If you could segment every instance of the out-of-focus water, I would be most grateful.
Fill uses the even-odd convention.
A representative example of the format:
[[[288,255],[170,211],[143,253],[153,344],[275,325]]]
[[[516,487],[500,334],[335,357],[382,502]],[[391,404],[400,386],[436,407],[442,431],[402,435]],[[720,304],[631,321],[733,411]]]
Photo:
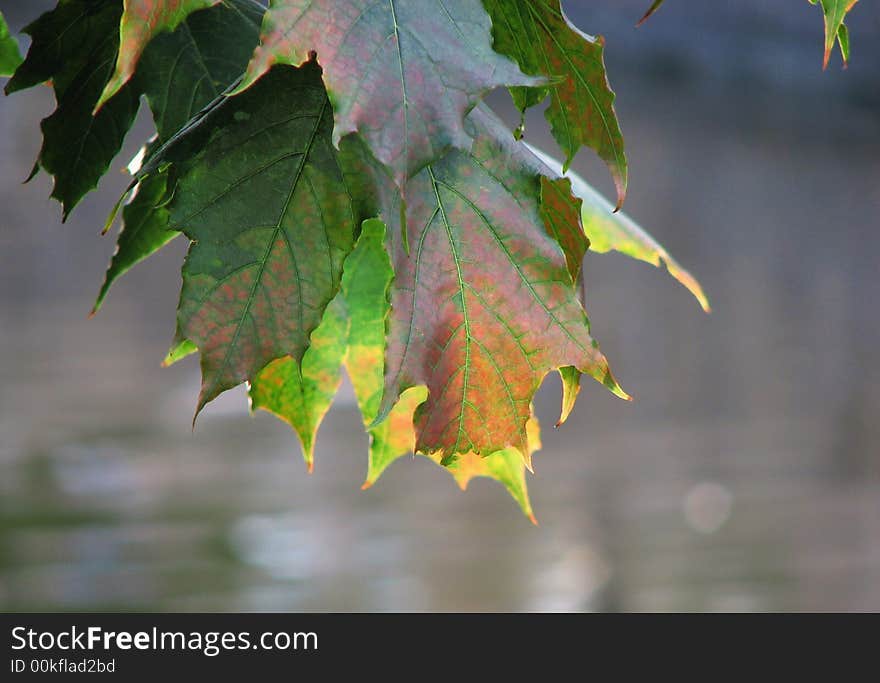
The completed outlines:
[[[242,392],[230,392],[207,409],[193,434],[189,422],[199,384],[194,358],[165,371],[158,366],[171,339],[183,244],[171,247],[121,280],[96,319],[86,318],[114,244],[97,236],[107,210],[126,183],[123,155],[103,183],[61,226],[46,176],[20,186],[40,145],[37,119],[52,110],[51,95],[44,87],[0,102],[0,600],[3,609],[316,610],[879,610],[880,600],[880,117],[876,64],[818,74],[819,43],[814,61],[799,60],[797,69],[817,71],[809,87],[780,88],[780,80],[678,73],[666,61],[609,59],[633,172],[627,209],[703,281],[716,311],[706,317],[685,290],[661,272],[618,256],[588,255],[586,269],[592,329],[635,402],[627,405],[586,382],[575,414],[561,430],[552,430],[560,387],[552,377],[542,391],[537,409],[547,427],[530,484],[540,528],[530,526],[499,485],[477,479],[466,494],[425,459],[400,461],[369,491],[361,492],[367,446],[354,405],[344,399],[331,412],[319,437],[316,472],[307,476],[293,434],[269,416],[248,417]],[[574,164],[605,191],[611,188],[605,170],[584,150]],[[526,126],[531,142],[550,147],[540,112]],[[607,37],[622,53],[633,37],[628,30]],[[142,120],[125,151],[132,153],[149,128]],[[570,14],[580,21],[586,12],[568,3]]]

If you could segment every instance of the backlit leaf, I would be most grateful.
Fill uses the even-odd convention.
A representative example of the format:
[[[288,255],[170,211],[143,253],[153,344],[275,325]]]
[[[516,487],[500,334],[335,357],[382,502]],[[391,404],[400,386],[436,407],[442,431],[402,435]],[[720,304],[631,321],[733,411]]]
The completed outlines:
[[[570,365],[593,376],[621,397],[627,397],[614,380],[607,363],[590,334],[586,316],[576,297],[562,249],[547,230],[541,215],[542,165],[522,144],[515,141],[485,108],[478,108],[469,117],[474,143],[471,152],[453,151],[412,178],[407,189],[406,226],[410,250],[396,248],[384,398],[380,419],[388,414],[397,397],[410,386],[426,385],[430,396],[416,411],[417,450],[429,454],[440,452],[445,463],[458,453],[488,454],[514,446],[522,453],[529,453],[526,429],[531,399],[547,372]],[[400,212],[391,206],[384,214],[392,221]]]
[[[253,407],[266,409],[290,424],[300,437],[307,464],[312,468],[314,444],[318,429],[339,386],[341,365],[346,366],[366,427],[372,422],[380,405],[383,382],[385,323],[389,308],[388,290],[393,275],[385,244],[385,227],[380,220],[364,221],[362,232],[355,247],[345,262],[341,291],[327,309],[323,321],[312,335],[311,343],[303,358],[301,373],[293,359],[285,358],[273,362],[251,383],[250,394]],[[413,412],[428,396],[425,387],[413,387],[404,392],[386,420],[368,429],[370,440],[368,471],[363,488],[370,487],[391,463],[414,450]],[[445,467],[464,489],[471,477],[482,476],[496,479],[504,485],[530,518],[534,520],[526,487],[524,457],[516,449],[509,449],[483,458],[472,454],[455,459]],[[526,427],[532,451],[541,447],[537,420],[533,417]],[[440,465],[439,455],[429,458]]]
[[[271,361],[290,355],[299,363],[328,303],[338,292],[343,260],[352,247],[355,221],[331,139],[332,115],[317,65],[310,63],[299,69],[279,66],[248,91],[220,102],[195,125],[155,155],[152,166],[145,167],[146,174],[163,161],[177,162],[180,179],[170,206],[171,225],[193,240],[183,271],[184,279],[178,315],[179,338],[189,340],[200,350],[203,379],[198,410],[221,392],[253,378]]]
[[[147,45],[153,37],[164,31],[172,31],[192,12],[217,4],[221,0],[124,0],[124,9],[119,30],[120,36],[120,48],[112,75],[103,90],[95,108],[99,109],[125,85],[133,76],[139,59]]]
[[[584,34],[570,23],[557,0],[483,0],[492,18],[495,50],[515,59],[526,74],[547,77],[552,83],[533,89],[517,88],[512,91],[516,105],[522,111],[540,102],[549,92],[550,102],[545,114],[555,139],[565,153],[564,168],[568,167],[581,146],[587,146],[595,150],[608,165],[617,189],[619,207],[625,198],[627,182],[627,166],[623,139],[613,104],[615,96],[608,83],[603,57],[604,39]]]
[[[462,120],[483,95],[495,86],[534,85],[538,80],[521,75],[515,64],[492,50],[489,18],[479,2],[464,0],[273,0],[264,20],[261,46],[256,50],[242,88],[249,86],[275,63],[300,65],[316,51],[335,114],[334,142],[350,133],[360,132],[379,161],[391,168],[398,186],[451,146],[466,148],[470,142]]]

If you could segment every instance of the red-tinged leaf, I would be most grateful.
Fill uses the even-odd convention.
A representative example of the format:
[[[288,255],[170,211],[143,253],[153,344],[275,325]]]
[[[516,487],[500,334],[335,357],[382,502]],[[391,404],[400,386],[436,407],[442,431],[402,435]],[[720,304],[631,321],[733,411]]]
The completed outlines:
[[[492,51],[489,18],[478,2],[462,0],[273,0],[264,20],[262,45],[256,50],[242,88],[247,87],[276,63],[300,65],[316,51],[335,114],[334,141],[338,141],[349,133],[360,132],[379,161],[391,168],[398,185],[452,147],[466,148],[470,142],[462,123],[466,114],[492,87],[535,84],[539,81],[521,74],[514,63]]]
[[[157,153],[142,173],[150,174],[161,162],[173,162],[180,179],[170,206],[171,225],[193,240],[183,271],[184,279],[178,316],[179,339],[188,339],[200,350],[203,380],[199,409],[223,391],[255,376],[273,360],[289,355],[299,363],[328,303],[338,292],[343,260],[352,247],[355,223],[350,200],[331,140],[332,116],[317,66],[312,63],[300,69],[277,67],[246,93],[223,100]]]
[[[428,395],[425,387],[413,387],[405,391],[384,421],[370,428],[382,398],[385,339],[385,323],[389,308],[388,290],[393,275],[385,244],[385,227],[381,221],[373,219],[364,222],[360,237],[345,262],[341,290],[328,308],[320,325],[313,333],[301,367],[290,357],[277,360],[265,368],[250,385],[251,406],[272,412],[291,426],[299,436],[307,464],[312,469],[317,432],[339,386],[341,367],[346,366],[370,439],[368,473],[362,488],[370,488],[389,465],[416,448],[412,414]],[[455,460],[446,467],[464,488],[472,476],[484,476],[498,480],[504,485],[530,518],[534,519],[526,490],[524,457],[514,448],[484,457],[474,456],[461,462]],[[529,442],[532,451],[540,447],[539,427],[534,416],[527,426]],[[439,455],[429,458],[439,464]]]
[[[410,250],[396,249],[386,373],[386,387],[380,419],[388,413],[398,396],[410,386],[427,385],[429,396],[416,412],[417,450],[429,454],[439,452],[446,463],[457,453],[488,454],[514,446],[522,453],[529,453],[526,429],[531,399],[547,372],[570,365],[595,377],[621,397],[627,397],[612,377],[608,364],[590,335],[586,315],[578,301],[561,247],[548,232],[541,214],[542,165],[526,148],[504,132],[503,125],[481,106],[469,117],[474,144],[470,153],[454,150],[410,180],[407,190],[406,225]],[[391,206],[384,213],[392,220],[400,212]]]
[[[120,46],[114,70],[95,106],[96,112],[133,77],[139,59],[150,40],[161,32],[172,31],[192,12],[217,4],[220,0],[124,0],[124,10],[120,25]]]
[[[619,207],[624,201],[627,184],[627,165],[623,139],[613,104],[615,96],[609,85],[604,64],[604,38],[588,36],[573,26],[564,13],[558,0],[483,0],[492,18],[494,46],[497,51],[515,59],[525,73],[550,79],[550,84],[536,88],[517,88],[511,91],[521,112],[540,102],[549,91],[550,102],[545,114],[555,139],[566,154],[564,168],[568,167],[581,146],[593,148],[609,167],[617,189]]]

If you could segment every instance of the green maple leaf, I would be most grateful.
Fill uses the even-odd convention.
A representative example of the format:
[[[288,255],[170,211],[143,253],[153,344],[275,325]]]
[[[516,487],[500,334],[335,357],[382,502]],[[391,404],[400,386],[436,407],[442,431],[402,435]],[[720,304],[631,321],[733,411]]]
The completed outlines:
[[[609,167],[617,189],[619,207],[625,198],[627,182],[627,165],[623,139],[613,104],[615,96],[608,83],[603,57],[604,39],[584,34],[571,24],[562,10],[559,0],[483,0],[492,18],[495,50],[515,59],[525,73],[550,79],[550,84],[536,87],[511,89],[515,103],[522,112],[540,102],[549,94],[550,102],[545,112],[554,137],[566,155],[564,167],[568,167],[582,145],[594,149]]]
[[[808,0],[813,4],[820,4],[823,11],[825,28],[823,69],[827,68],[832,50],[836,42],[839,44],[844,65],[845,67],[849,58],[849,37],[847,28],[844,22],[847,14],[854,6],[858,0]]]
[[[122,88],[95,117],[92,111],[111,73],[118,48],[118,26],[122,10],[117,0],[66,0],[27,26],[23,31],[32,37],[32,43],[25,59],[5,87],[7,94],[51,80],[57,102],[56,111],[41,122],[43,142],[34,171],[41,167],[54,177],[52,196],[62,202],[64,219],[85,194],[95,187],[120,149],[125,135],[132,124],[138,108],[138,93],[130,86]]]
[[[334,142],[353,132],[360,132],[377,159],[391,169],[398,185],[452,147],[467,147],[470,141],[462,123],[465,116],[492,87],[535,84],[539,81],[521,74],[514,63],[492,50],[489,18],[478,2],[438,2],[434,0],[273,0],[265,17],[261,44],[254,54],[242,89],[249,86],[275,63],[299,65],[316,52],[335,114]]]
[[[394,245],[394,278],[387,358],[385,393],[379,419],[387,415],[398,396],[410,386],[427,385],[430,395],[416,411],[417,450],[429,454],[440,452],[447,463],[458,453],[488,454],[514,446],[523,454],[530,452],[526,431],[532,397],[548,371],[571,365],[596,378],[621,397],[627,397],[614,380],[605,359],[590,335],[586,314],[578,302],[563,251],[546,227],[542,211],[543,165],[482,106],[468,117],[475,143],[469,152],[454,150],[413,177],[407,186],[406,224],[390,231],[391,236],[405,229],[410,250]],[[389,206],[382,212],[389,223],[400,222],[400,206]]]
[[[0,14],[0,77],[11,76],[22,61],[17,41],[11,34],[1,11]]]
[[[223,4],[189,15],[176,30],[156,36],[147,47],[137,66],[137,84],[145,93],[157,130],[157,139],[140,153],[144,159],[187,124],[197,113],[216,99],[243,73],[253,49],[257,45],[263,8],[251,0],[227,0]],[[99,309],[113,283],[133,266],[156,252],[180,233],[169,229],[167,206],[176,185],[174,171],[165,171],[158,178],[155,174],[143,182],[148,187],[138,187],[123,210],[123,218],[117,246],[92,312]]]
[[[304,355],[301,366],[289,357],[276,360],[264,369],[251,384],[249,393],[252,406],[272,413],[291,425],[299,437],[309,471],[313,469],[316,435],[341,382],[341,367],[347,368],[370,439],[368,470],[363,488],[370,488],[391,463],[414,450],[413,412],[428,395],[424,387],[414,387],[404,392],[386,420],[375,426],[369,426],[377,414],[382,397],[386,318],[389,310],[388,291],[394,274],[385,247],[385,226],[380,220],[372,219],[364,222],[360,237],[345,262],[341,290],[327,309],[321,323],[311,336],[311,343]],[[504,485],[530,518],[534,519],[527,493],[523,455],[513,448],[483,458],[472,453],[458,457],[446,467],[463,489],[472,477],[481,476],[496,479]],[[528,427],[530,448],[535,451],[540,445],[537,420],[533,418]],[[429,458],[440,465],[437,455]]]
[[[120,47],[113,71],[102,92],[95,106],[96,111],[115,95],[133,76],[139,59],[144,50],[152,39],[164,31],[173,31],[191,13],[217,4],[221,0],[124,0],[124,12],[122,16],[119,30],[120,38]]]
[[[169,208],[172,227],[185,233],[193,241],[183,269],[183,285],[178,315],[179,338],[191,341],[200,350],[203,379],[197,411],[224,390],[253,378],[272,361],[288,355],[300,362],[327,305],[338,291],[343,259],[352,247],[356,222],[331,137],[333,115],[315,63],[296,69],[281,66],[267,74],[254,87],[236,97],[224,98],[157,152],[143,170],[141,178],[172,162],[180,180]]]

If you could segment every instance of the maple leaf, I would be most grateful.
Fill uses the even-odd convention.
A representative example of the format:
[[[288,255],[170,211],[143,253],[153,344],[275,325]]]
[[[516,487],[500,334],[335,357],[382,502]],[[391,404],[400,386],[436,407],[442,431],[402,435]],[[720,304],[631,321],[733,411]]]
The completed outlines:
[[[824,17],[825,31],[823,65],[823,69],[827,68],[835,42],[839,43],[844,66],[848,63],[849,55],[849,37],[847,28],[844,22],[847,14],[854,6],[858,0],[809,0],[813,5],[820,4]]]
[[[221,0],[124,0],[124,7],[119,30],[120,47],[111,78],[107,82],[95,106],[96,112],[133,77],[139,59],[144,50],[153,37],[164,31],[173,31],[190,13],[217,4]]]
[[[489,454],[513,446],[524,454],[529,452],[526,430],[531,399],[547,372],[571,365],[595,377],[622,398],[627,396],[612,377],[607,362],[589,333],[587,318],[577,299],[562,249],[546,228],[541,211],[543,165],[522,144],[515,141],[492,113],[480,106],[468,117],[474,144],[469,152],[453,150],[408,181],[405,223],[390,232],[406,231],[411,251],[395,247],[392,299],[384,397],[378,420],[386,417],[397,397],[410,386],[427,385],[430,396],[416,411],[417,450],[429,454],[440,451],[447,462],[457,453]],[[383,213],[387,222],[400,222],[400,207],[390,206]]]
[[[197,411],[223,391],[255,377],[269,362],[289,354],[299,363],[326,307],[338,291],[343,259],[353,245],[355,218],[331,138],[332,114],[316,63],[308,63],[300,69],[278,66],[242,95],[222,99],[157,152],[141,172],[144,178],[166,162],[177,168],[179,183],[169,207],[171,226],[193,240],[183,270],[183,284],[178,314],[179,338],[189,340],[200,350],[203,379]]]
[[[117,0],[66,0],[22,30],[33,38],[26,57],[6,86],[7,94],[51,80],[57,102],[57,109],[41,123],[43,142],[32,176],[41,167],[54,177],[52,196],[63,204],[63,221],[85,194],[95,187],[120,149],[125,135],[132,124],[139,105],[137,91],[130,86],[122,87],[96,116],[92,116],[93,107],[110,75],[118,47],[118,25],[122,10]]]
[[[0,77],[10,76],[22,61],[17,41],[11,34],[1,11],[0,14]]]
[[[382,394],[385,340],[385,323],[389,308],[388,291],[393,275],[389,258],[385,248],[385,225],[375,218],[365,221],[355,247],[346,259],[340,292],[327,309],[321,323],[312,334],[310,346],[304,354],[301,367],[290,357],[278,359],[265,368],[251,384],[249,394],[252,406],[273,413],[291,426],[300,438],[309,471],[313,469],[316,435],[341,382],[341,367],[346,367],[370,438],[368,470],[363,488],[369,488],[393,461],[415,450],[413,412],[428,396],[425,387],[413,387],[404,392],[385,421],[370,428],[379,408]],[[513,448],[484,457],[468,454],[444,466],[464,489],[471,478],[481,476],[496,479],[504,485],[530,518],[534,519],[527,493],[523,455]],[[540,447],[538,422],[533,417],[527,427],[531,451]],[[443,466],[436,455],[428,458]]]
[[[227,0],[223,4],[191,14],[174,32],[158,35],[148,45],[137,66],[137,84],[145,93],[157,130],[156,140],[142,150],[139,159],[129,167],[134,175],[138,170],[141,162],[187,124],[198,113],[222,94],[243,72],[258,39],[263,8],[250,0]],[[180,234],[169,228],[167,205],[177,184],[173,171],[164,171],[160,177],[154,174],[137,187],[123,210],[122,225],[114,254],[92,312],[97,313],[114,281],[136,264],[153,254]]]
[[[495,50],[515,59],[526,74],[547,77],[552,82],[537,87],[512,89],[515,104],[522,112],[542,101],[549,92],[550,102],[545,112],[554,137],[565,153],[564,169],[568,167],[581,146],[587,146],[595,150],[610,168],[618,194],[618,208],[624,201],[627,184],[627,165],[623,139],[613,104],[615,96],[609,85],[603,58],[604,39],[583,34],[567,19],[558,0],[483,0],[492,18]]]
[[[275,63],[299,65],[316,52],[335,114],[334,143],[352,132],[360,132],[379,161],[390,167],[399,186],[409,177],[452,147],[467,147],[470,141],[462,123],[465,116],[492,87],[537,84],[539,80],[524,76],[512,61],[492,51],[489,17],[478,2],[454,0],[273,0],[265,17],[260,47],[256,51],[241,89],[248,87]]]

